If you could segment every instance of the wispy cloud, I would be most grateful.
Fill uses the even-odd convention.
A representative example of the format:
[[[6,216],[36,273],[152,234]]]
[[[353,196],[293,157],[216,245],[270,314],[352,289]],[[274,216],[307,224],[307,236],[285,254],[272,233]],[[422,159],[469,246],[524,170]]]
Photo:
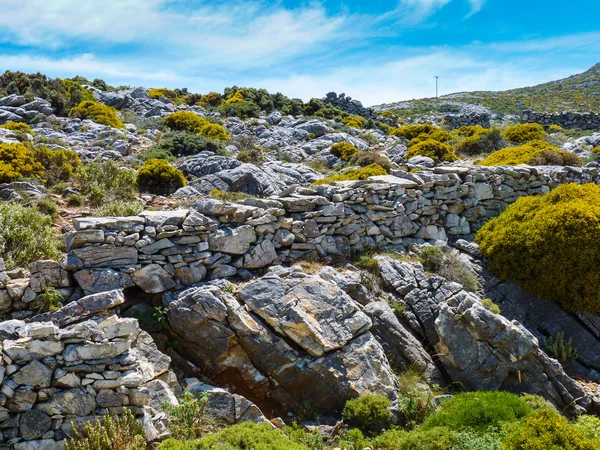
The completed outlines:
[[[400,10],[404,15],[405,20],[409,22],[416,23],[420,22],[427,18],[452,1],[453,0],[401,0],[400,5]]]
[[[467,17],[469,17],[475,14],[480,11],[483,7],[486,1],[487,0],[469,0],[469,2],[471,6],[471,10]]]

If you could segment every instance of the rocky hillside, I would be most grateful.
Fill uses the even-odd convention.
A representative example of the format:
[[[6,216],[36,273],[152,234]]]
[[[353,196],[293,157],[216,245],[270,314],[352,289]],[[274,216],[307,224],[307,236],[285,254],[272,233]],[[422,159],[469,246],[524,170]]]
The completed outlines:
[[[444,95],[437,99],[431,98],[379,105],[372,108],[379,111],[390,110],[404,116],[414,116],[455,112],[461,112],[478,107],[488,109],[492,114],[504,115],[509,114],[518,115],[524,110],[530,110],[542,112],[571,111],[598,111],[600,107],[600,62],[583,73],[574,75],[567,78],[533,86],[502,91],[484,91],[462,92]]]
[[[551,441],[559,448],[600,449],[600,296],[596,288],[600,278],[600,138],[598,116],[531,113],[532,123],[498,121],[475,109],[433,120],[423,115],[413,125],[402,124],[398,115],[367,108],[349,97],[332,93],[306,103],[258,89],[233,87],[221,93],[109,86],[101,80],[61,79],[7,72],[0,82],[0,449],[134,450],[243,449],[440,449],[444,450],[541,448]]]

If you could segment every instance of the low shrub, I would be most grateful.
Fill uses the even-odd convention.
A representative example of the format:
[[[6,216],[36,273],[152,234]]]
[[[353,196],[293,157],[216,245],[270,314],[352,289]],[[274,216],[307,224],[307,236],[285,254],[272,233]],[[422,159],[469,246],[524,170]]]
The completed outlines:
[[[95,212],[95,215],[99,217],[125,217],[136,216],[144,210],[143,204],[138,201],[130,201],[116,200],[111,202],[105,203],[98,208]]]
[[[28,124],[27,124],[23,122],[9,122],[2,125],[0,125],[0,128],[7,129],[13,131],[22,132],[30,134],[30,135],[34,135],[34,133]]]
[[[361,116],[346,116],[342,121],[342,123],[348,127],[358,129],[362,129],[364,125],[365,119]]]
[[[278,429],[273,429],[268,423],[258,425],[251,422],[245,422],[227,428],[217,433],[206,436],[197,441],[197,448],[205,450],[250,450],[310,450],[307,446],[301,443],[295,442],[285,435]]]
[[[32,148],[35,159],[44,167],[44,177],[47,183],[52,186],[60,182],[65,182],[71,179],[76,169],[81,163],[79,156],[74,152],[70,150],[66,150],[58,149],[54,150],[44,146]]]
[[[174,438],[187,440],[199,438],[205,432],[206,425],[205,421],[208,419],[205,415],[205,410],[208,400],[205,396],[199,399],[190,392],[185,392],[177,405],[172,405],[165,403],[162,407],[169,419],[169,429],[171,434]]]
[[[482,128],[483,131],[473,135],[468,136],[456,145],[456,152],[462,154],[470,156],[494,152],[507,147],[507,144],[500,131],[496,129],[487,130]]]
[[[7,268],[26,267],[32,261],[47,259],[58,259],[61,255],[59,248],[57,237],[52,227],[52,218],[41,213],[34,207],[25,207],[15,203],[2,203],[0,207],[0,255],[5,261]]]
[[[391,402],[385,395],[365,394],[357,398],[347,401],[343,409],[342,414],[343,419],[353,426],[354,426],[365,432],[378,432],[386,428],[390,425],[392,419],[392,415],[390,411]]]
[[[182,101],[179,97],[177,93],[173,90],[165,88],[152,88],[147,93],[150,98],[155,99],[162,98],[160,97],[169,99],[172,103],[177,104],[182,103]]]
[[[234,116],[243,119],[255,118],[260,116],[261,111],[260,107],[256,104],[252,102],[248,101],[239,102],[223,104],[220,108],[222,113],[229,117]]]
[[[545,136],[544,128],[540,125],[536,123],[528,123],[524,124],[520,124],[512,126],[508,128],[504,131],[504,135],[510,142],[517,143],[525,143],[530,141],[539,140],[543,140]]]
[[[79,207],[83,205],[84,201],[84,197],[78,194],[71,194],[67,199],[67,206],[72,207]]]
[[[45,199],[40,199],[35,202],[35,206],[40,212],[53,218],[54,218],[58,215],[59,211],[58,207],[52,200],[48,198],[43,198]]]
[[[477,431],[484,432],[490,427],[500,425],[504,422],[514,422],[532,414],[533,410],[522,398],[517,395],[506,392],[481,392],[458,393],[451,398],[442,402],[439,410],[430,416],[422,426],[422,430],[430,430],[436,427],[446,427],[457,431],[471,428]]]
[[[441,268],[444,262],[445,256],[444,251],[440,248],[436,246],[425,246],[420,249],[418,254],[420,262],[421,262],[426,270],[434,272],[438,272]]]
[[[433,393],[429,386],[428,386],[424,370],[416,366],[412,366],[398,376],[400,386],[398,404],[397,410],[402,426],[406,428],[413,428],[423,423],[437,408]]]
[[[458,255],[452,252],[450,252],[445,255],[444,261],[438,273],[442,277],[449,281],[458,283],[467,291],[475,292],[479,289],[477,276],[459,259]]]
[[[544,141],[533,141],[520,146],[506,148],[493,153],[477,164],[484,166],[508,166],[524,164],[535,165],[558,165],[581,166],[582,162],[580,158],[573,153],[567,152],[549,144]]]
[[[555,124],[548,126],[548,131],[552,133],[555,133],[564,131],[564,128],[556,124]]]
[[[186,181],[182,171],[170,165],[167,161],[159,159],[153,159],[145,162],[144,166],[139,169],[137,173],[136,180],[137,185],[140,191],[161,195],[173,193],[178,189],[186,185]]]
[[[65,442],[65,450],[145,450],[146,446],[145,433],[141,421],[136,419],[128,408],[123,408],[123,413],[121,417],[112,415],[107,412],[102,419],[88,422],[79,430],[72,422],[72,435],[70,439]]]
[[[561,362],[565,362],[569,360],[576,360],[578,357],[578,351],[573,346],[573,341],[572,336],[565,342],[564,332],[558,332],[556,336],[552,336],[543,339],[543,345],[544,351],[552,357]]]
[[[353,145],[349,143],[345,142],[340,142],[332,145],[330,149],[330,153],[335,156],[345,161],[350,160],[354,156],[361,152],[360,150]]]
[[[457,139],[455,135],[440,128],[429,124],[413,124],[390,130],[390,134],[396,136],[403,137],[411,141],[416,138],[424,140],[431,138],[440,142],[448,142]]]
[[[357,166],[364,167],[374,164],[376,164],[383,168],[387,171],[391,170],[392,166],[388,158],[376,151],[366,151],[357,153],[348,160],[349,165],[353,166]]]
[[[490,130],[489,128],[485,128],[479,125],[472,126],[463,126],[453,131],[458,135],[464,137],[470,137],[489,132]]]
[[[454,154],[450,145],[431,139],[427,139],[423,141],[413,145],[409,149],[406,155],[406,159],[410,159],[417,156],[425,156],[430,158],[437,162],[444,161],[451,162],[455,161],[459,158]]]
[[[456,434],[454,443],[451,450],[502,450],[502,438],[500,434],[493,432],[493,428],[485,432],[479,433],[471,431],[464,431]]]
[[[169,133],[157,144],[148,150],[148,154],[152,151],[157,152],[167,152],[175,157],[179,157],[195,155],[201,152],[206,151],[221,154],[224,150],[223,144],[219,140],[194,133],[183,131]]]
[[[244,163],[255,164],[253,165],[261,166],[264,161],[264,153],[260,147],[255,147],[248,150],[242,150],[237,154],[236,159]]]
[[[24,178],[42,178],[44,173],[44,168],[42,164],[36,160],[33,152],[23,144],[0,144],[0,183],[12,182]]]
[[[178,159],[168,150],[155,145],[147,149],[140,153],[139,157],[143,162],[153,159],[161,159],[165,160],[169,162],[174,162]]]
[[[574,423],[575,428],[583,434],[585,438],[594,442],[598,445],[600,445],[600,418],[593,416],[587,415],[579,416],[575,424]]]
[[[347,170],[342,173],[316,181],[312,185],[319,185],[328,184],[332,182],[341,181],[351,181],[364,180],[370,178],[368,177],[386,175],[388,172],[383,168],[375,164],[359,169],[353,169]]]
[[[37,313],[54,312],[60,309],[63,305],[64,300],[64,296],[56,289],[52,287],[47,287],[42,290],[42,292],[36,296],[35,302],[40,305]]]
[[[91,206],[98,206],[103,203],[105,199],[132,200],[137,197],[136,174],[135,170],[120,167],[117,162],[110,160],[95,162],[79,166],[76,170],[74,176],[78,183],[80,188],[85,195],[102,200],[93,202]]]
[[[600,445],[600,441],[590,437],[582,429],[572,424],[564,417],[554,410],[548,409],[539,411],[524,420],[520,425],[515,427],[503,440],[503,449],[510,450],[543,450],[547,449],[566,450],[591,450],[598,449]]]
[[[247,198],[251,198],[254,196],[241,192],[235,192],[225,191],[214,189],[209,193],[209,197],[215,199],[227,202],[235,203],[239,203]]]
[[[173,130],[180,131],[185,131],[202,135],[212,139],[223,141],[229,141],[231,138],[223,126],[211,122],[192,112],[186,111],[178,111],[167,116],[164,120],[165,125],[166,125]]]
[[[124,124],[118,117],[114,109],[104,104],[87,100],[82,102],[77,106],[71,109],[69,113],[69,117],[78,118],[83,120],[85,119],[89,119],[97,123],[107,125],[114,128],[125,128]]]
[[[388,430],[371,440],[372,448],[384,450],[452,450],[456,440],[456,433],[450,429],[442,427],[438,427],[430,430],[421,430],[410,432],[402,430]]]
[[[596,287],[600,281],[600,186],[593,184],[580,185],[568,184],[558,187],[544,197],[522,197],[506,209],[500,216],[489,221],[475,236],[483,254],[491,259],[490,268],[503,279],[509,279],[521,285],[527,290],[543,298],[557,301],[568,311],[582,310],[594,313],[600,311],[600,293]]]
[[[487,298],[481,300],[481,302],[484,307],[490,311],[496,314],[501,314],[501,310],[499,306],[494,303],[491,299]]]
[[[219,93],[215,92],[209,92],[209,93],[202,96],[199,101],[199,104],[205,106],[217,107],[221,105],[223,101],[222,97]]]

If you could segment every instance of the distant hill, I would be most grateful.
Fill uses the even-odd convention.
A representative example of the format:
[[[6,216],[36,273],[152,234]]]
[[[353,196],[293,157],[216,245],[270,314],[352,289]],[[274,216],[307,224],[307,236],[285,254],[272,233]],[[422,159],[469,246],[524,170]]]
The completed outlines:
[[[389,109],[397,111],[403,116],[419,114],[454,112],[464,109],[461,103],[465,103],[482,106],[497,114],[518,114],[522,108],[543,112],[550,112],[570,110],[600,112],[600,62],[585,72],[563,79],[534,86],[503,91],[483,91],[463,92],[445,95],[438,99],[432,98],[407,101],[384,105],[379,105],[373,108],[380,110]]]

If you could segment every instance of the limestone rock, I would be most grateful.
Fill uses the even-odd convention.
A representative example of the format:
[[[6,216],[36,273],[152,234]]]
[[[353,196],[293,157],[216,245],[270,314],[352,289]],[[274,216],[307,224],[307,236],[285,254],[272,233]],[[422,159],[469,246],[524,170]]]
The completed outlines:
[[[155,264],[150,264],[135,272],[131,275],[132,281],[145,292],[154,294],[166,291],[176,286],[175,282],[169,273],[159,265]]]

